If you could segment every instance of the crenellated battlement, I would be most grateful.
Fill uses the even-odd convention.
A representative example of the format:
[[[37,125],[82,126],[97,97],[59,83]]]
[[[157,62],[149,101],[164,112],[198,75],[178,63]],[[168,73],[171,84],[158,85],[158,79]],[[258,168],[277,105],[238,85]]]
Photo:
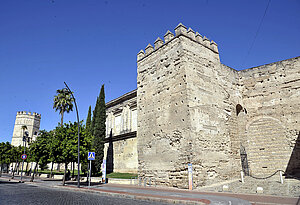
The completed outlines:
[[[179,23],[177,27],[173,30],[175,30],[175,37],[172,32],[168,30],[164,36],[164,42],[159,36],[154,43],[154,47],[149,43],[145,49],[145,53],[143,49],[137,54],[137,61],[139,61],[162,47],[167,44],[174,39],[180,36],[184,36],[195,42],[196,42],[209,49],[215,53],[219,54],[217,44],[212,40],[211,42],[206,36],[202,37],[202,35],[197,32],[195,33],[191,28],[187,29],[182,23]]]
[[[38,118],[41,118],[41,114],[34,112],[33,113],[25,111],[18,111],[17,114],[17,116],[25,115],[30,116],[34,116]]]

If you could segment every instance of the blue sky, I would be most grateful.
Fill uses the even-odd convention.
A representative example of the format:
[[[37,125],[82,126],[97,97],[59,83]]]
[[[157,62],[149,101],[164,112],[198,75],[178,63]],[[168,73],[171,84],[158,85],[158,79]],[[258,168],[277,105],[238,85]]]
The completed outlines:
[[[254,45],[249,54],[248,53],[269,0],[230,1],[196,0],[145,1],[141,0],[133,1],[68,0],[24,0],[20,1],[8,0],[1,0],[0,5],[0,88],[1,97],[0,104],[1,109],[0,122],[0,141],[11,141],[15,118],[17,111],[28,111],[42,113],[41,129],[52,130],[60,120],[60,116],[52,108],[55,91],[64,87],[63,81],[67,82],[77,99],[81,120],[86,118],[89,105],[94,106],[102,84],[105,84],[106,102],[136,88],[136,54],[149,43],[153,43],[157,37],[163,37],[167,30],[173,31],[180,22],[212,40],[218,43],[222,63],[239,70],[290,58],[300,56],[300,0],[271,0],[270,4]],[[65,122],[77,120],[74,112],[65,115]]]

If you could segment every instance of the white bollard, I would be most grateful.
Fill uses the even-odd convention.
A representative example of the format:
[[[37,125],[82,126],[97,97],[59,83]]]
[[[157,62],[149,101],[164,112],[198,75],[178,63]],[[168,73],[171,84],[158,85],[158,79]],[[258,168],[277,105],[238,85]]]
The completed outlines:
[[[261,187],[257,187],[257,189],[256,193],[261,194],[263,194],[263,188]]]
[[[283,180],[282,171],[281,170],[279,171],[280,179],[281,184],[283,184]]]
[[[244,174],[242,170],[241,172],[241,180],[243,184],[244,182]]]
[[[223,185],[223,191],[229,191],[229,186],[227,185]]]

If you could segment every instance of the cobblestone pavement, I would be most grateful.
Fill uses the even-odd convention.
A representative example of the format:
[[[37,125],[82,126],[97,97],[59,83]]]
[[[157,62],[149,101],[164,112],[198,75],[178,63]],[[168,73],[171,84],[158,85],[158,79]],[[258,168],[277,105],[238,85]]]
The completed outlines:
[[[79,192],[75,192],[71,190],[61,190],[44,187],[37,186],[29,184],[25,184],[16,182],[8,182],[0,181],[0,204],[11,205],[45,205],[78,204],[91,204],[89,205],[97,204],[114,205],[118,204],[131,205],[162,205],[167,203],[162,203],[150,201],[145,201],[133,199],[114,197],[108,196],[104,196],[94,193]]]

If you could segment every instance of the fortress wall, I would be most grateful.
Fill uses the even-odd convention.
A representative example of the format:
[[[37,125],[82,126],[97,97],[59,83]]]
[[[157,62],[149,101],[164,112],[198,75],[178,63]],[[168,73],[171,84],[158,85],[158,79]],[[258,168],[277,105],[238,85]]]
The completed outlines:
[[[137,82],[138,90],[137,94],[138,116],[138,128],[137,132],[138,140],[139,177],[155,177],[157,184],[177,187],[186,186],[187,182],[187,166],[189,154],[189,132],[188,128],[189,118],[188,114],[186,84],[183,78],[185,74],[184,63],[182,57],[183,53],[181,41],[178,37],[174,37],[170,32],[164,36],[167,43],[152,52],[149,45],[146,49],[146,56],[141,59],[139,55],[143,54],[141,51],[138,56],[138,71]],[[171,36],[172,40],[167,40],[167,35]]]
[[[190,124],[189,128],[190,140],[192,147],[191,152],[194,171],[193,179],[196,187],[210,184],[234,177],[238,176],[240,169],[239,150],[238,141],[236,133],[235,116],[235,103],[233,103],[233,94],[235,94],[235,87],[233,83],[236,82],[236,72],[231,69],[221,66],[219,58],[219,54],[205,47],[197,42],[192,41],[188,38],[182,37],[182,45],[184,53],[182,58],[185,63],[187,87],[187,104],[189,112]]]
[[[243,96],[243,105],[247,111],[245,117],[247,122],[244,128],[244,137],[242,142],[246,149],[248,156],[250,171],[253,175],[267,175],[272,173],[279,169],[286,170],[290,173],[295,172],[296,170],[300,171],[300,138],[300,113],[299,109],[300,103],[300,57],[294,58],[282,61],[245,70],[239,71],[240,81],[240,90]]]
[[[40,114],[34,112],[34,113],[23,111],[19,111],[21,112],[17,112],[15,123],[14,127],[12,140],[11,144],[15,146],[23,145],[23,132],[22,125],[23,127],[25,125],[27,128],[26,132],[27,130],[29,133],[29,138],[30,136],[31,140],[35,140],[36,137],[39,132],[41,116]]]
[[[187,163],[193,163],[193,177],[195,187],[214,183],[229,178],[236,177],[241,169],[239,153],[239,147],[240,141],[236,130],[237,126],[236,104],[242,100],[237,88],[239,81],[237,71],[220,64],[218,50],[216,44],[191,29],[187,30],[181,23],[175,29],[176,37],[169,30],[165,36],[165,43],[159,44],[160,38],[155,43],[155,49],[150,45],[146,46],[145,53],[141,51],[138,55],[138,92],[137,96],[138,112],[138,142],[139,176],[154,177],[158,183],[176,187],[187,188],[188,184]],[[167,36],[171,34],[171,41]]]

